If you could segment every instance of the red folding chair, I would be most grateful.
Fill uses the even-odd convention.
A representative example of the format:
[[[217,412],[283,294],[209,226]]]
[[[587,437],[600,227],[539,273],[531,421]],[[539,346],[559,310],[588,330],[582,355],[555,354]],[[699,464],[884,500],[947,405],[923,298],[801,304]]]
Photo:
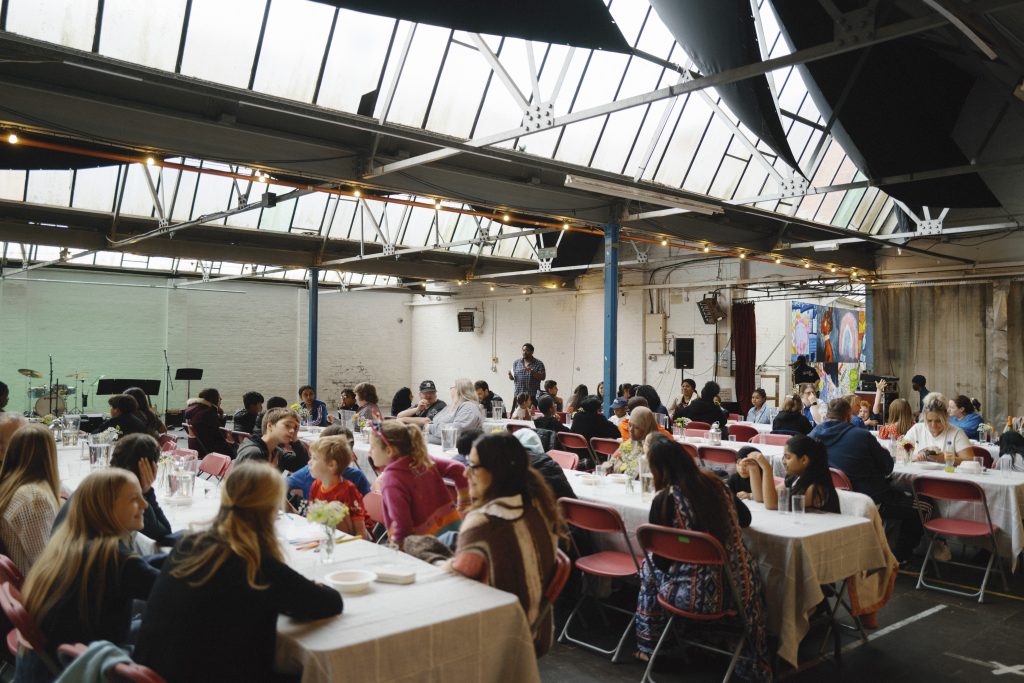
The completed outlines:
[[[994,460],[990,451],[980,446],[972,445],[972,450],[975,458],[979,457],[983,458],[983,465],[986,469],[990,469],[994,467]]]
[[[695,445],[687,443],[680,443],[680,445],[686,453],[690,455],[695,461],[700,461],[700,457],[698,449]]]
[[[553,449],[546,453],[563,469],[575,470],[579,462],[579,456],[575,453]]]
[[[1005,589],[1009,590],[1002,563],[997,562],[998,550],[995,534],[998,529],[992,522],[984,490],[975,482],[934,477],[918,476],[911,481],[916,504],[923,496],[933,500],[962,503],[973,502],[982,506],[985,513],[985,522],[978,522],[970,519],[951,517],[934,517],[927,521],[919,504],[917,506],[925,532],[929,535],[930,541],[918,578],[917,589],[925,588],[968,597],[978,597],[978,602],[982,604],[987,583],[995,562]],[[938,538],[953,538],[987,543],[990,555],[979,590],[971,593],[929,583],[924,579],[929,562],[939,562],[931,555],[934,544]],[[948,560],[948,564],[978,569],[976,565]],[[936,577],[939,569],[936,564]]]
[[[591,450],[597,455],[602,455],[606,458],[611,456],[617,451],[621,444],[621,439],[614,439],[598,437],[591,437],[590,442]]]
[[[217,453],[209,453],[200,461],[197,476],[201,476],[205,474],[205,479],[215,479],[220,482],[226,475],[226,471],[232,461],[230,457],[226,455]]]
[[[688,430],[707,431],[711,429],[711,425],[707,423],[703,422],[696,421],[692,421],[686,424],[685,429]]]
[[[760,433],[755,428],[748,425],[736,424],[728,426],[728,436],[735,436],[735,440],[738,442],[748,442]]]
[[[706,438],[708,429],[696,429],[686,428],[683,433],[685,437]]]
[[[761,433],[749,440],[750,443],[772,445],[784,446],[793,436],[781,434],[767,434]]]
[[[723,588],[731,591],[732,600],[726,595],[722,595],[722,605],[735,604],[735,609],[726,609],[712,614],[688,612],[667,601],[659,594],[657,599],[660,606],[669,613],[669,618],[648,662],[642,682],[653,681],[651,676],[657,655],[670,634],[682,643],[732,656],[722,682],[727,682],[732,675],[748,636],[748,619],[725,550],[717,539],[706,533],[650,524],[644,524],[637,528],[637,538],[645,553],[658,556],[674,562],[718,567],[724,575]],[[742,627],[741,636],[734,650],[730,652],[704,643],[680,639],[674,634],[673,623],[677,617],[693,620],[703,624],[713,621],[739,618]]]
[[[233,431],[224,427],[220,427],[219,430],[221,434],[225,441],[229,444],[235,444],[236,442]]]
[[[742,415],[735,413],[728,413],[728,421],[739,422],[744,421],[744,417]]]
[[[704,463],[712,463],[727,466],[735,467],[736,463],[736,452],[730,449],[710,446],[701,446],[698,450],[698,460]]]
[[[574,565],[582,574],[613,579],[625,579],[639,575],[640,559],[634,551],[632,543],[621,516],[615,508],[597,503],[562,497],[558,502],[566,523],[593,533],[605,533],[621,535],[629,552],[611,551],[602,551],[577,558]],[[584,592],[567,619],[557,642],[569,642],[598,653],[612,656],[612,662],[618,661],[635,621],[635,610],[629,610],[597,600],[600,607],[630,615],[630,621],[614,649],[606,650],[590,643],[569,636],[569,629],[576,615],[589,596]]]
[[[839,469],[830,467],[830,472],[833,485],[836,490],[841,490],[852,491],[853,489],[852,484],[846,474]]]
[[[12,560],[8,556],[0,554],[0,583],[8,582],[12,584],[16,589],[20,590],[22,586],[24,578],[20,571]]]
[[[163,433],[165,434],[161,434],[159,439],[162,450],[167,450],[168,445],[173,449],[177,449],[177,437],[167,433]]]
[[[226,479],[232,470],[234,464],[234,460],[230,460],[225,468],[222,476],[222,480]]]
[[[553,574],[547,585],[542,598],[541,608],[538,616],[531,625],[531,631],[536,638],[543,622],[549,615],[554,604],[557,600],[567,582],[572,570],[572,560],[560,549],[556,549],[555,565]]]
[[[44,634],[24,607],[18,590],[11,582],[5,582],[0,587],[0,608],[13,625],[14,629],[11,633],[18,639],[13,641],[33,650],[49,670],[55,675],[62,671],[60,667],[47,652],[48,643]],[[12,636],[8,635],[8,647],[12,646]],[[17,653],[16,643],[13,653]]]
[[[114,666],[107,674],[106,679],[111,683],[166,683],[164,678],[148,667],[134,663],[122,663]],[[88,649],[85,644],[77,643],[75,644],[63,644],[58,647],[58,652],[69,659],[74,659],[83,654]]]
[[[556,416],[560,423],[564,425],[567,421],[567,417],[568,413],[563,411],[556,412]]]
[[[385,521],[383,509],[383,503],[382,494],[377,491],[371,491],[363,496],[363,501],[366,512],[375,523],[383,527],[385,526]],[[386,527],[376,542],[379,544],[385,542],[388,536]]]
[[[581,435],[576,433],[563,431],[556,434],[556,439],[558,443],[562,448],[575,452],[581,459],[586,458],[592,462],[596,460],[586,438]]]

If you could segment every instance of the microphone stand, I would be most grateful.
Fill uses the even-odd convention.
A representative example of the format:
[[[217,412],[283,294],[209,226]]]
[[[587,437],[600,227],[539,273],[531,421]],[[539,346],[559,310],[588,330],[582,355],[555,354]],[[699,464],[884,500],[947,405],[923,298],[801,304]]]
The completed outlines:
[[[53,380],[53,364],[52,353],[49,357],[49,385],[48,408],[48,414],[53,415],[54,413],[54,404],[57,389],[54,385]]]
[[[171,383],[171,369],[170,367],[166,349],[164,350],[165,364],[165,382],[164,386],[165,390],[164,395],[165,409],[164,418],[164,424],[167,425],[169,418],[169,391],[172,386]]]

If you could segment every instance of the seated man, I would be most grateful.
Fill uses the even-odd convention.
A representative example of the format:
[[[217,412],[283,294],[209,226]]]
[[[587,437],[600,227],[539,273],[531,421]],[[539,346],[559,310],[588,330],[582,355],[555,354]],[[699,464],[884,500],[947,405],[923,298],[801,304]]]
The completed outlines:
[[[190,448],[197,451],[200,457],[212,452],[224,454],[234,457],[235,449],[234,445],[227,442],[225,436],[220,430],[224,423],[223,412],[220,407],[221,398],[218,390],[213,388],[205,388],[199,392],[198,398],[188,400],[185,412],[185,418],[196,437],[190,436],[188,442]]]
[[[919,515],[912,505],[912,499],[905,492],[891,487],[888,478],[893,469],[893,460],[889,453],[869,431],[855,427],[851,421],[851,406],[844,398],[836,398],[829,402],[824,421],[814,427],[809,435],[820,440],[826,447],[830,466],[843,471],[849,479],[854,491],[867,495],[878,505],[880,517],[899,520],[903,523],[893,553],[902,562],[908,561],[922,534],[922,529]]]
[[[623,397],[617,397],[611,402],[612,415],[607,419],[614,425],[618,426],[625,417],[627,413],[628,400]]]
[[[419,402],[408,409],[400,412],[396,417],[413,417],[434,419],[447,405],[444,401],[438,399],[436,386],[432,380],[424,380],[419,387]]]
[[[546,380],[543,385],[544,389],[538,396],[538,400],[546,395],[550,396],[554,402],[557,412],[563,411],[563,399],[557,395],[558,393],[558,386],[556,380]]]
[[[359,408],[356,399],[356,394],[351,388],[342,389],[341,396],[341,400],[338,410],[346,410],[354,412],[358,412]]]
[[[148,430],[142,419],[137,416],[138,404],[134,397],[126,394],[112,395],[108,400],[111,417],[101,423],[92,433],[97,434],[112,428],[118,431],[121,436],[137,433],[147,434]]]
[[[555,432],[568,431],[564,424],[560,421],[556,415],[555,402],[553,397],[549,395],[542,395],[538,402],[538,409],[542,413],[542,417],[533,419],[537,429],[546,429]]]
[[[495,419],[500,419],[504,418],[505,408],[502,409],[502,415],[492,415],[492,402],[496,400],[504,403],[503,399],[490,390],[487,382],[483,380],[479,380],[474,383],[474,387],[479,401],[484,411],[486,417],[491,417]]]
[[[254,430],[257,417],[263,410],[264,399],[263,395],[258,392],[248,392],[243,395],[243,408],[235,413],[233,417],[233,430],[251,434]]]

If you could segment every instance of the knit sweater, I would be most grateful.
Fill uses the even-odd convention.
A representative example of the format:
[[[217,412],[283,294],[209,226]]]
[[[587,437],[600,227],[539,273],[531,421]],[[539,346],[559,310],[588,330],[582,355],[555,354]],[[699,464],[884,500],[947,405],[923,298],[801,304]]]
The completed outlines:
[[[52,490],[43,482],[32,482],[21,485],[14,493],[6,509],[0,511],[0,537],[7,554],[14,562],[23,575],[27,575],[29,570],[46,546],[59,506]]]
[[[465,476],[465,467],[457,462],[441,458],[431,458],[433,466],[423,469],[417,468],[409,457],[397,457],[383,470],[381,491],[383,502],[384,522],[393,541],[400,545],[407,535],[436,535],[441,531],[457,529],[462,517],[445,484],[444,477],[453,480],[458,488],[460,501],[468,500],[468,482]]]

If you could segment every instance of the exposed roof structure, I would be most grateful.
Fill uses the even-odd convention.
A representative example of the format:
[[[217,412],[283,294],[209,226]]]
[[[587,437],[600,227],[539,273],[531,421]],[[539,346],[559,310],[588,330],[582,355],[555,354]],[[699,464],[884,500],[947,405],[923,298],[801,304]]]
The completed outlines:
[[[258,276],[300,279],[315,265],[324,283],[392,287],[428,280],[484,279],[499,283],[562,286],[597,254],[599,225],[615,220],[640,249],[657,242],[696,252],[777,260],[799,267],[873,269],[875,251],[892,242],[892,234],[934,217],[921,203],[899,210],[881,188],[915,178],[874,178],[895,168],[875,161],[862,137],[864,107],[845,107],[833,93],[845,67],[867,100],[872,90],[856,72],[858,55],[900,54],[925,42],[965,63],[990,60],[958,26],[975,26],[1001,53],[990,90],[1020,63],[1020,1],[965,2],[952,17],[925,4],[865,15],[877,3],[815,3],[804,24],[787,2],[762,2],[754,15],[738,0],[705,8],[707,26],[742,24],[746,52],[722,55],[679,30],[660,2],[559,0],[549,10],[581,17],[578,27],[552,20],[543,34],[525,34],[536,21],[505,22],[508,37],[469,32],[503,25],[499,8],[470,17],[454,2],[429,3],[434,25],[361,13],[367,3],[296,0],[182,0],[157,3],[2,0],[0,15],[0,126],[19,143],[0,145],[0,238],[5,266],[52,261],[227,277]],[[951,225],[980,223],[1001,230],[1019,227],[1020,207],[1004,198],[1018,171],[1003,158],[989,176],[961,169],[918,166],[905,154],[904,174],[969,175],[999,201],[974,203],[970,211],[933,207]],[[1007,91],[1000,100],[1007,110],[986,128],[1003,139],[1021,119],[1022,104]],[[421,3],[388,2],[375,9],[426,22]],[[823,258],[812,245],[839,240],[844,248]],[[868,26],[845,33],[833,30],[854,17]],[[755,49],[761,59],[739,65]]]

